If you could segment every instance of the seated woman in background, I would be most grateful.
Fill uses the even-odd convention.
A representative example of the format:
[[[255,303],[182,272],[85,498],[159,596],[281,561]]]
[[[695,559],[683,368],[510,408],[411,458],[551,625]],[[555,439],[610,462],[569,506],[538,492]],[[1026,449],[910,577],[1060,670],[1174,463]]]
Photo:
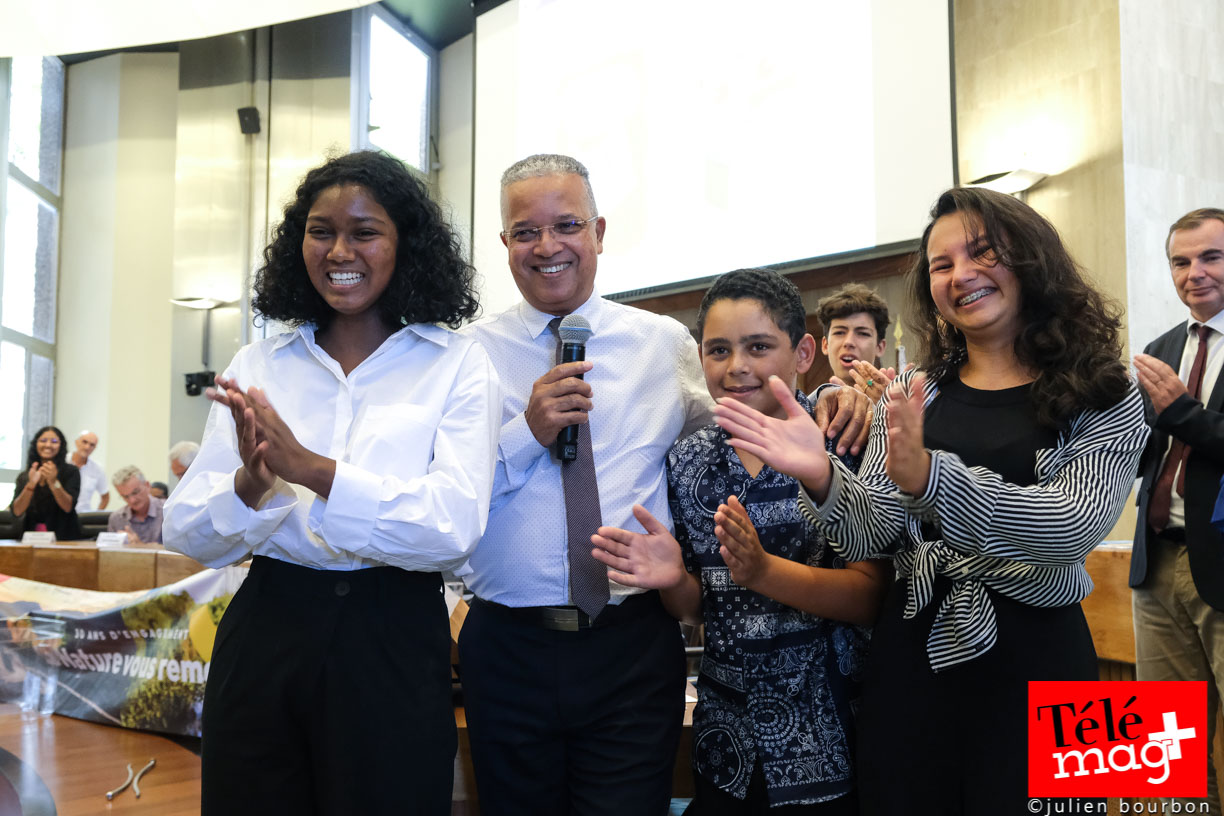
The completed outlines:
[[[471,267],[424,184],[390,155],[368,152],[337,157],[307,173],[266,251],[252,304],[262,318],[283,321],[297,328],[242,348],[208,395],[214,402],[199,453],[164,508],[165,545],[216,568],[254,556],[248,576],[226,610],[217,633],[203,707],[202,812],[205,816],[274,813],[449,814],[457,739],[451,698],[450,635],[440,573],[463,564],[483,533],[488,511],[501,410],[500,390],[485,352],[478,344],[436,324],[456,326],[477,311]]]
[[[733,434],[731,444],[800,479],[806,492],[805,507],[847,561],[891,555],[898,575],[874,631],[860,714],[859,789],[865,814],[1007,814],[1028,812],[1026,702],[1028,680],[1098,680],[1095,648],[1079,602],[1092,590],[1084,559],[1114,525],[1130,490],[1147,433],[1140,396],[1121,361],[1118,311],[1087,283],[1050,223],[1018,199],[980,189],[952,189],[937,199],[910,276],[910,325],[922,336],[926,350],[918,371],[901,374],[880,402],[858,476],[825,452],[823,436],[780,382],[770,386],[787,407],[787,419],[767,417],[731,400],[716,407],[717,422]]]
[[[75,507],[80,489],[80,477],[78,469],[66,461],[67,445],[63,433],[56,426],[44,426],[35,433],[28,451],[26,472],[18,475],[10,509],[21,522],[21,531],[52,531],[60,542],[81,539],[82,533]]]

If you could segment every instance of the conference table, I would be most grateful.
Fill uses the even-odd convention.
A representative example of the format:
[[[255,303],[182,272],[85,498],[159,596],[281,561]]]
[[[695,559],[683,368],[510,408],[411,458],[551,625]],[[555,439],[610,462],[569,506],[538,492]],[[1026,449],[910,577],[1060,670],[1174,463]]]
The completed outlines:
[[[152,733],[95,724],[56,715],[44,716],[22,712],[16,704],[0,704],[0,816],[97,816],[101,814],[145,814],[149,816],[198,816],[200,809],[200,759],[193,752],[164,737]],[[157,764],[143,775],[139,783],[141,796],[138,800],[131,786],[108,802],[105,793],[120,786],[127,777],[127,764],[137,771],[154,758]]]
[[[128,591],[148,589],[173,583],[206,568],[192,558],[166,550],[161,544],[115,547],[100,547],[93,541],[60,542],[49,544],[24,544],[15,540],[0,540],[0,574],[63,586],[102,591]]]

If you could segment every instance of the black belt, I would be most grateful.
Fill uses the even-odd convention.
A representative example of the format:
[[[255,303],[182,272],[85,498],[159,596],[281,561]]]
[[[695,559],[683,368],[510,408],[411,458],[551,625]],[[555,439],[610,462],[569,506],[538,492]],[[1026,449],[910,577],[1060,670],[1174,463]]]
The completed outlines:
[[[1182,544],[1186,542],[1186,532],[1184,527],[1176,527],[1172,528],[1167,528],[1157,533],[1157,537],[1165,541],[1173,543]]]
[[[483,607],[494,613],[518,622],[558,631],[575,631],[609,626],[644,618],[662,609],[657,590],[627,596],[620,604],[606,606],[595,619],[591,619],[586,613],[574,606],[546,607],[511,607],[479,598],[473,598],[472,605]]]

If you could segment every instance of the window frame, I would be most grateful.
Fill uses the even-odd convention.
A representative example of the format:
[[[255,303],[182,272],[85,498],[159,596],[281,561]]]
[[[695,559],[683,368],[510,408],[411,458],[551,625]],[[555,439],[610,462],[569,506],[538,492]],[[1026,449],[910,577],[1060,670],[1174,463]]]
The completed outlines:
[[[423,130],[425,137],[421,154],[416,160],[404,156],[399,157],[426,176],[431,174],[433,167],[432,157],[436,116],[436,87],[438,72],[438,52],[425,39],[378,2],[356,10],[353,14],[351,75],[352,85],[350,120],[352,124],[351,141],[354,150],[369,149],[387,149],[370,141],[370,99],[371,21],[375,15],[426,55],[427,63],[425,118]]]
[[[31,177],[9,160],[10,107],[11,101],[12,57],[0,58],[0,157],[4,157],[0,164],[0,316],[3,312],[4,283],[5,227],[7,216],[7,192],[10,178],[56,212],[56,237],[55,260],[56,298],[58,306],[58,286],[60,243],[62,226],[62,197]],[[57,363],[56,344],[32,336],[6,326],[0,321],[0,342],[10,343],[23,349],[26,354],[26,382],[22,400],[28,400],[34,368],[30,363],[31,354],[49,359],[54,372]],[[26,412],[27,403],[23,403],[21,437],[21,465],[16,469],[0,467],[0,483],[12,483],[24,469],[24,457],[33,431],[45,424],[42,417],[33,422]],[[57,184],[62,191],[64,135],[65,130],[61,121],[59,150],[60,158]],[[50,388],[50,404],[54,405],[55,384],[53,379]],[[7,496],[0,496],[0,507],[8,509]],[[65,81],[61,92],[66,98],[66,68]],[[56,57],[43,57],[39,59],[59,59]],[[58,318],[55,329],[58,334]],[[61,116],[64,107],[61,103]]]

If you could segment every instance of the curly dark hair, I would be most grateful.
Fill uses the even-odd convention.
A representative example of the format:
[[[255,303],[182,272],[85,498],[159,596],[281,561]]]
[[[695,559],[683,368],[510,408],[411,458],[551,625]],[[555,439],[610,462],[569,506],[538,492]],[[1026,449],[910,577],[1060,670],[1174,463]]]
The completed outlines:
[[[908,322],[922,340],[924,354],[918,365],[937,383],[952,378],[966,359],[966,340],[959,331],[941,319],[930,292],[930,270],[927,251],[931,231],[938,218],[957,213],[980,219],[989,250],[1014,274],[1022,294],[1021,316],[1024,326],[1013,343],[1018,360],[1038,373],[1029,395],[1040,424],[1060,430],[1085,409],[1105,409],[1121,401],[1131,384],[1121,360],[1120,307],[1093,288],[1064,246],[1054,226],[1026,204],[1011,196],[979,188],[953,188],[943,193],[934,204],[909,276]]]
[[[395,273],[378,303],[382,320],[393,329],[411,323],[440,323],[456,328],[480,311],[474,290],[474,273],[438,205],[430,198],[425,184],[398,159],[379,151],[362,151],[338,156],[306,173],[264,253],[264,262],[256,276],[252,306],[260,315],[296,326],[311,322],[320,330],[326,329],[335,314],[309,280],[302,253],[307,215],[321,192],[336,185],[360,185],[388,213],[398,232]]]
[[[715,302],[726,299],[736,300],[749,299],[758,301],[778,326],[789,336],[793,347],[797,346],[806,333],[806,315],[800,292],[793,282],[772,270],[758,268],[737,269],[721,275],[706,292],[700,304],[696,325],[698,339],[703,338],[705,321],[708,311]]]
[[[67,441],[63,432],[57,426],[49,425],[38,429],[31,438],[27,454],[26,466],[27,470],[35,464],[43,461],[37,452],[37,440],[48,430],[55,432],[60,441],[60,447],[58,452],[52,460],[58,469],[62,471],[66,463],[67,449]]]

